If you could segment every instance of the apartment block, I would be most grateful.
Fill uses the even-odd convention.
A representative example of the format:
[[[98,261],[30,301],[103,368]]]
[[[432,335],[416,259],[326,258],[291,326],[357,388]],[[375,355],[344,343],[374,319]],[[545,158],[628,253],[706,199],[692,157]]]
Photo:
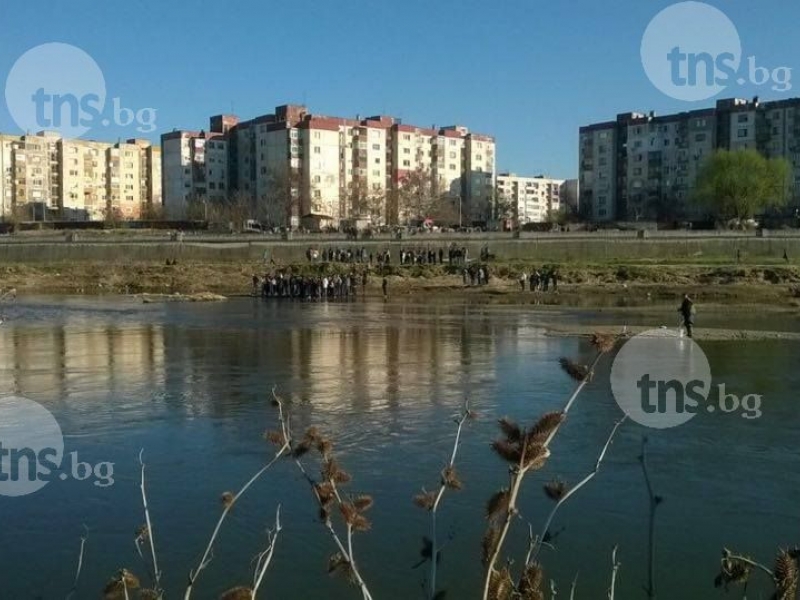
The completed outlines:
[[[4,220],[101,220],[107,218],[138,219],[151,207],[161,204],[160,151],[144,140],[131,140],[114,144],[78,139],[65,139],[54,133],[44,132],[35,135],[0,135],[0,217]]]
[[[243,122],[231,114],[211,117],[209,132],[177,131],[162,136],[162,171],[165,208],[172,215],[184,214],[191,201],[212,202],[236,196],[245,199],[251,207],[253,217],[274,225],[298,227],[302,224],[311,226],[336,225],[347,219],[369,219],[376,223],[396,223],[407,217],[399,207],[398,196],[412,175],[422,173],[430,180],[431,193],[449,196],[475,219],[489,218],[495,181],[495,143],[493,137],[474,134],[464,127],[424,128],[402,124],[398,119],[384,115],[350,118],[332,117],[310,113],[303,105],[283,105],[276,108],[274,113]],[[217,185],[213,188],[197,176],[212,167],[208,156],[197,151],[199,141],[214,140],[229,175],[224,190]]]
[[[223,135],[203,132],[177,131],[161,136],[161,174],[165,213],[167,218],[174,219],[186,218],[189,199],[198,198],[209,201],[219,201],[228,198],[229,189],[228,141]]]
[[[519,226],[531,223],[541,223],[545,222],[562,207],[562,195],[566,196],[566,191],[567,180],[553,179],[544,176],[528,177],[520,176],[513,173],[503,173],[497,176],[497,196],[500,201],[510,203],[512,208],[515,221]]]
[[[616,120],[587,126],[580,129],[579,151],[580,175],[580,203],[585,216],[595,221],[634,220],[668,220],[702,218],[704,211],[692,201],[696,177],[706,158],[718,149],[734,150],[753,149],[768,157],[784,157],[792,164],[795,185],[793,203],[800,206],[800,108],[800,99],[761,103],[757,97],[752,100],[730,99],[718,101],[715,107],[658,117],[653,113],[626,113],[618,115]]]

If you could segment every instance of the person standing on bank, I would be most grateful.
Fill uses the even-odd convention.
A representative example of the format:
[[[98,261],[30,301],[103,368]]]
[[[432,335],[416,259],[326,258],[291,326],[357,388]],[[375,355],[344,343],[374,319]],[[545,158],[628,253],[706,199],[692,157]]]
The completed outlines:
[[[685,294],[681,305],[678,310],[681,314],[683,318],[683,326],[686,330],[688,338],[693,338],[693,333],[694,319],[696,312],[693,301],[689,298],[688,294]]]
[[[384,298],[386,298],[387,297],[388,281],[386,277],[384,277],[382,281],[382,289]]]

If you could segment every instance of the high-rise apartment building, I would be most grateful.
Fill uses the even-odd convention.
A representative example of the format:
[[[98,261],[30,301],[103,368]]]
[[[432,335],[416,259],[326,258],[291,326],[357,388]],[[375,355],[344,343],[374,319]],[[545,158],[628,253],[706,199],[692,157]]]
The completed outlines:
[[[495,143],[492,137],[474,134],[464,127],[422,128],[403,124],[389,115],[350,119],[312,114],[302,105],[277,106],[274,113],[243,122],[231,114],[211,117],[209,131],[176,131],[162,136],[164,205],[169,215],[183,216],[191,202],[207,203],[243,199],[250,204],[252,217],[280,226],[339,224],[344,219],[367,218],[380,223],[395,223],[410,218],[412,211],[401,199],[409,179],[423,177],[428,183],[425,193],[448,198],[474,220],[486,220],[490,217],[495,179]]]
[[[639,113],[619,114],[615,120],[580,128],[580,204],[587,217],[595,221],[655,219],[701,218],[704,211],[691,200],[697,175],[705,159],[716,150],[754,149],[768,157],[784,157],[792,165],[795,184],[800,183],[800,99],[761,103],[756,97],[751,101],[736,99],[721,100],[712,108],[661,116]],[[793,202],[800,205],[800,185],[795,186]]]
[[[509,207],[518,226],[530,223],[541,223],[545,222],[561,209],[562,205],[566,198],[567,183],[572,183],[565,180],[548,178],[544,176],[529,177],[519,176],[513,173],[502,173],[497,176],[497,201]]]
[[[153,209],[161,206],[160,149],[143,140],[130,140],[126,143],[113,144],[77,139],[65,139],[54,133],[44,132],[36,135],[0,135],[0,219],[47,220],[55,219],[76,220],[100,220],[108,218],[137,219],[152,214]]]

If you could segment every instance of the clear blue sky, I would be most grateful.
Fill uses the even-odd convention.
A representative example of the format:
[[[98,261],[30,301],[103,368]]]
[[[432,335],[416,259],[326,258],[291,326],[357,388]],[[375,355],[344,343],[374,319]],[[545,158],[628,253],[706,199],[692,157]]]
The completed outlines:
[[[209,115],[233,110],[245,119],[271,111],[276,104],[303,102],[314,112],[338,116],[389,114],[420,126],[459,124],[497,137],[498,146],[497,169],[562,177],[576,177],[578,127],[631,110],[655,110],[660,114],[712,105],[713,100],[691,105],[670,99],[654,88],[645,75],[639,57],[641,37],[652,16],[672,3],[661,0],[602,2],[595,0],[505,0],[495,3],[472,0],[406,0],[402,2],[367,2],[363,0],[235,0],[212,2],[196,0],[70,0],[3,0],[0,4],[0,74],[3,82],[16,59],[29,48],[54,40],[80,46],[100,64],[105,76],[109,97],[121,97],[123,106],[157,108],[158,134],[177,128],[205,128]],[[709,0],[724,10],[739,28],[745,52],[767,66],[800,67],[800,4],[790,1]],[[800,95],[800,70],[794,92],[781,94],[752,86],[737,88],[727,96],[782,98]],[[110,141],[135,135],[134,130],[96,127],[84,137]],[[2,101],[0,109],[0,132],[19,132]]]

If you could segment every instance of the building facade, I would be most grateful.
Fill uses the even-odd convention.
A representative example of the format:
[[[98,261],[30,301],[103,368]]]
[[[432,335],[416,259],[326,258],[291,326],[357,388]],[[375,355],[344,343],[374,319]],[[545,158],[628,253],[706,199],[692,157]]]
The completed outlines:
[[[312,114],[302,105],[279,105],[274,112],[245,122],[230,114],[211,117],[209,131],[176,131],[162,136],[162,150],[164,202],[168,215],[183,216],[193,202],[203,204],[243,199],[251,208],[252,217],[276,226],[336,226],[347,220],[367,219],[376,224],[399,223],[414,217],[427,217],[431,207],[412,206],[403,200],[411,179],[425,178],[425,195],[446,198],[472,220],[488,220],[491,213],[495,180],[495,143],[493,137],[474,134],[464,127],[424,128],[404,124],[388,115],[352,119]],[[224,174],[212,187],[210,171]],[[215,147],[214,164],[207,147]]]
[[[580,174],[580,203],[585,216],[593,221],[638,220],[667,220],[703,218],[703,209],[692,201],[695,181],[705,159],[716,150],[754,149],[769,158],[784,157],[792,165],[795,190],[791,203],[800,204],[800,99],[761,103],[756,97],[751,101],[736,99],[718,100],[716,107],[658,117],[653,113],[626,113],[618,115],[616,120],[587,126],[580,129],[579,152]]]
[[[517,226],[533,223],[543,223],[554,218],[556,213],[562,208],[562,196],[566,197],[566,188],[567,180],[553,179],[542,176],[530,177],[519,176],[513,173],[501,173],[497,178],[497,198],[502,205],[509,207]]]
[[[78,139],[65,139],[56,134],[44,132],[36,135],[0,135],[0,217],[3,221],[18,220],[72,220],[139,219],[150,215],[161,206],[161,150],[143,139],[114,144]]]

